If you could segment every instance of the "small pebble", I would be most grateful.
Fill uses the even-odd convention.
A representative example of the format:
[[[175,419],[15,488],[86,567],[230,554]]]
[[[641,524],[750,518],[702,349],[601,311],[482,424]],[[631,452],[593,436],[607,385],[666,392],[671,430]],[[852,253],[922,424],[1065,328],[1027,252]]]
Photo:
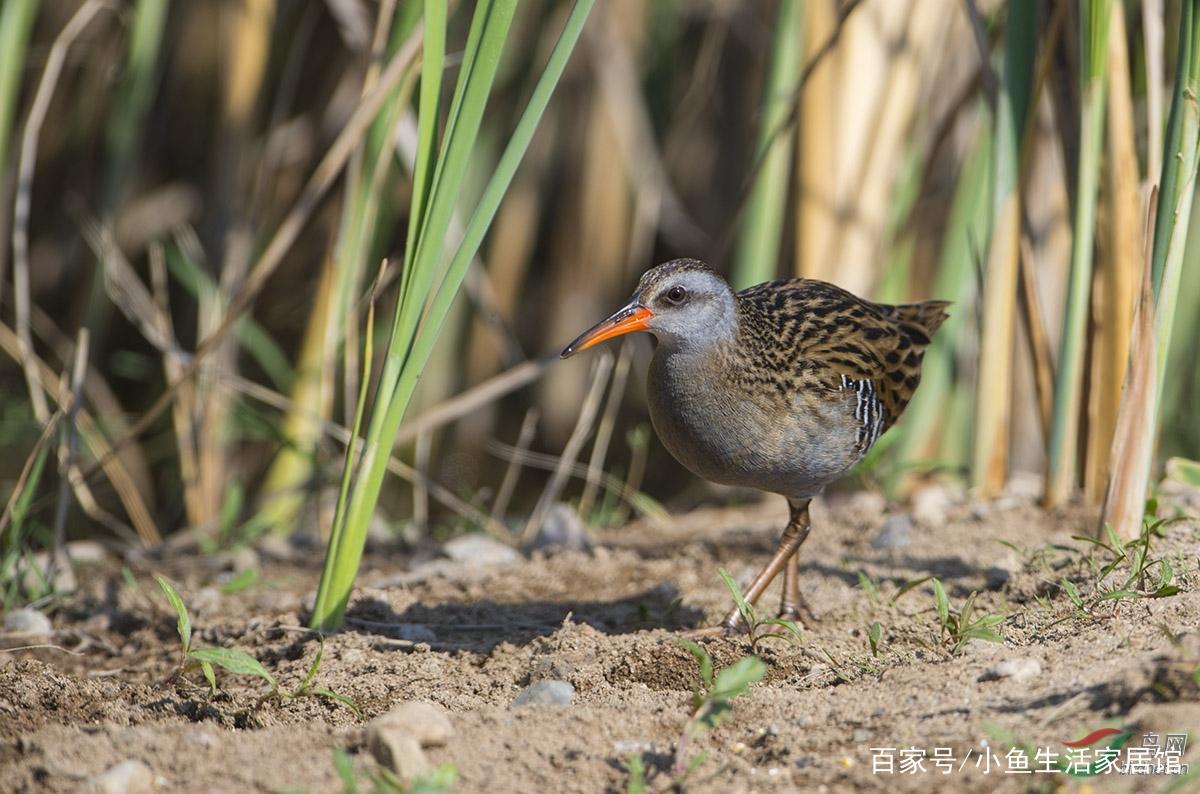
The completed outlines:
[[[871,739],[872,733],[868,730],[861,728],[854,730],[852,736],[854,743],[865,743]]]
[[[204,730],[193,730],[185,734],[185,738],[189,743],[206,748],[216,747],[220,742],[215,734],[210,731]]]
[[[875,491],[866,490],[855,493],[848,497],[843,506],[843,511],[846,516],[846,520],[852,523],[871,526],[877,523],[883,516],[887,508],[887,500],[882,494]]]
[[[258,549],[261,554],[276,560],[290,560],[295,554],[296,550],[289,538],[272,534],[265,534],[257,543]]]
[[[260,558],[258,553],[255,549],[248,547],[240,547],[233,550],[230,554],[230,566],[235,573],[241,573],[247,570],[258,568],[260,564]]]
[[[586,551],[591,548],[591,542],[583,522],[572,506],[564,503],[555,503],[550,507],[544,520],[529,548],[531,550],[559,550]]]
[[[51,585],[54,592],[59,593],[65,593],[74,592],[78,587],[78,582],[73,570],[71,562],[67,555],[60,553],[54,566],[53,577]],[[40,552],[30,556],[30,564],[22,576],[23,587],[28,591],[40,591],[45,585],[45,575],[49,559],[49,554],[45,552]]]
[[[53,632],[53,628],[49,619],[39,611],[27,608],[18,608],[7,613],[4,620],[4,628],[6,632],[25,634],[33,636],[50,636]]]
[[[510,547],[482,534],[468,534],[447,542],[443,547],[444,553],[456,562],[468,565],[483,566],[498,566],[514,564],[521,559],[520,553]]]
[[[398,639],[413,642],[432,642],[436,641],[437,637],[434,631],[424,624],[414,623],[404,623],[402,624],[397,624],[394,630]]]
[[[221,594],[216,588],[210,587],[204,587],[194,593],[191,600],[186,602],[192,612],[199,614],[211,614],[217,612],[221,605]]]
[[[1036,658],[1021,657],[1017,658],[1006,659],[990,667],[978,680],[983,681],[997,680],[1011,677],[1014,681],[1021,682],[1031,680],[1041,674],[1042,670],[1040,662]]]
[[[393,772],[405,782],[410,782],[416,778],[428,773],[430,766],[417,738],[410,733],[397,727],[372,723],[367,729],[367,744],[370,752],[377,762]]]
[[[108,557],[108,551],[101,543],[89,540],[69,541],[65,547],[67,555],[73,563],[93,565],[105,562]]]
[[[879,549],[899,549],[906,548],[911,545],[911,532],[914,521],[906,514],[901,513],[888,517],[875,535],[871,542],[872,546]]]
[[[138,794],[152,791],[154,787],[154,776],[152,770],[142,761],[130,759],[120,762],[90,780],[87,790],[101,794]]]
[[[440,706],[420,701],[405,701],[394,706],[389,711],[373,720],[368,727],[386,728],[402,730],[415,738],[422,747],[445,745],[454,734],[454,730],[444,710]]]
[[[647,741],[627,739],[625,740],[618,740],[613,743],[613,750],[615,754],[623,758],[633,754],[641,754],[653,752],[653,744]]]
[[[936,484],[921,488],[914,492],[911,499],[913,517],[920,525],[928,527],[942,526],[946,521],[948,511],[955,501],[951,495],[949,488],[944,485]]]
[[[534,683],[522,690],[514,699],[512,705],[517,706],[532,704],[555,705],[568,705],[572,702],[575,692],[573,685],[568,682],[559,680],[547,680]]]

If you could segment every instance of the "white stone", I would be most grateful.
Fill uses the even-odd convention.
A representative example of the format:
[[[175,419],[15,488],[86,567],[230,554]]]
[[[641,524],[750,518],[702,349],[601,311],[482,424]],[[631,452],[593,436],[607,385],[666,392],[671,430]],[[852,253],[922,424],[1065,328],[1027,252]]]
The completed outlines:
[[[142,761],[130,759],[120,762],[90,780],[90,790],[99,794],[137,794],[153,791],[155,782],[152,770]]]
[[[49,619],[39,611],[27,608],[13,609],[5,615],[4,628],[6,632],[43,637],[53,634],[53,628]]]

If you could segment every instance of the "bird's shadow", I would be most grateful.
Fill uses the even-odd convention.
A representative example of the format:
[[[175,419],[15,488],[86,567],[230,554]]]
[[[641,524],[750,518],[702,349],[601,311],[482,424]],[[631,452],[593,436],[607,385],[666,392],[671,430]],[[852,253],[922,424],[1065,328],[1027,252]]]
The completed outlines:
[[[424,644],[436,650],[465,650],[486,654],[501,643],[523,645],[537,638],[550,635],[560,629],[569,616],[571,623],[585,624],[602,633],[616,635],[656,629],[680,630],[698,627],[704,616],[701,610],[684,605],[675,586],[665,583],[632,596],[612,601],[541,600],[514,602],[499,602],[488,599],[462,603],[414,604],[398,613],[380,599],[366,599],[354,603],[347,612],[345,626],[347,630],[378,636],[382,643],[403,650]]]

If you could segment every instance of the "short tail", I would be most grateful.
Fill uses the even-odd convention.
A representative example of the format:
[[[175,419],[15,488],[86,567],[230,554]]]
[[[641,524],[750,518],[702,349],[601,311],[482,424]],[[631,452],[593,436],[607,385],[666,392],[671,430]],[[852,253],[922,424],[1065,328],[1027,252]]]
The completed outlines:
[[[946,308],[951,304],[947,301],[934,300],[917,303],[897,305],[892,307],[894,317],[904,322],[917,325],[923,329],[927,335],[932,336],[949,316],[946,312]]]

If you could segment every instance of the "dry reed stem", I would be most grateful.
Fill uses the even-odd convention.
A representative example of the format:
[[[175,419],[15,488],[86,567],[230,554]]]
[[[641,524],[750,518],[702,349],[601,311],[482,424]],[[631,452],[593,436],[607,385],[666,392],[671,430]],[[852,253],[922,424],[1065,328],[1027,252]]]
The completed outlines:
[[[1114,434],[1107,487],[1097,532],[1097,537],[1103,537],[1104,525],[1110,523],[1120,539],[1136,537],[1140,531],[1144,510],[1144,499],[1147,492],[1155,438],[1157,361],[1153,291],[1151,283],[1151,252],[1156,202],[1152,194],[1145,235],[1146,251],[1144,256],[1138,303],[1135,309],[1128,367]]]
[[[361,101],[311,176],[294,204],[251,269],[245,282],[225,313],[220,325],[200,341],[194,354],[176,380],[170,383],[138,421],[122,436],[113,442],[108,453],[85,470],[85,477],[93,476],[112,454],[147,430],[174,399],[176,391],[182,382],[196,374],[203,360],[229,332],[264,286],[298,238],[308,220],[347,163],[351,154],[366,133],[376,114],[387,100],[391,90],[403,78],[420,47],[423,28],[419,22],[408,39],[386,67],[375,90]]]
[[[78,417],[83,395],[83,387],[86,376],[89,344],[88,328],[81,328],[78,333],[70,383],[65,378],[60,382],[64,391],[58,402],[67,404],[65,426],[61,435],[58,451],[60,478],[54,516],[52,520],[52,544],[47,559],[44,577],[46,581],[53,582],[60,555],[65,547],[66,535],[66,523],[72,489],[78,489],[78,483],[71,482],[73,474],[78,471],[75,462],[78,450]]]
[[[428,477],[423,477],[423,484],[428,490],[430,497],[463,518],[477,524],[496,537],[505,538],[509,535],[505,528],[437,482]],[[230,372],[214,372],[214,377],[231,390],[284,412],[303,412],[303,406],[298,405],[287,396]],[[319,427],[324,435],[345,447],[351,443],[351,429],[333,421],[309,414],[309,418]],[[421,475],[393,455],[387,461],[387,470],[411,485]],[[356,450],[360,453],[364,443],[361,438],[356,441]]]
[[[505,460],[521,462],[525,466],[551,472],[558,470],[562,457],[549,454],[518,450],[515,446],[492,440],[487,443],[487,452]],[[603,473],[602,480],[605,488],[615,493],[639,515],[657,522],[666,517],[667,514],[645,509],[644,500],[639,500],[640,494],[625,482],[607,473]],[[566,468],[567,474],[578,479],[584,478],[588,472],[585,464],[575,463]]]
[[[161,537],[135,484],[89,412],[81,408],[78,415],[79,430],[94,458],[104,462],[100,467],[114,488],[142,544],[146,546],[156,545],[161,542]],[[99,506],[86,482],[88,471],[75,466],[69,474],[75,489],[75,496],[81,507],[90,518],[124,536],[128,531]],[[58,399],[62,393],[58,375],[38,357],[34,356],[31,360],[37,369],[40,381],[51,395]],[[21,360],[17,332],[0,322],[0,348],[15,361]],[[61,405],[64,410],[69,406]]]
[[[578,511],[586,522],[590,513],[600,485],[600,474],[603,470],[616,421],[616,416],[625,395],[625,389],[632,360],[632,345],[627,338],[621,345],[612,377],[612,382],[601,419],[593,443],[584,490],[580,499]]]
[[[491,519],[501,523],[511,500],[519,477],[522,463],[521,457],[528,449],[535,435],[539,414],[537,407],[530,407],[525,414],[514,447],[516,454],[510,458],[490,512]]]
[[[17,185],[13,211],[12,238],[15,322],[20,363],[25,376],[35,417],[41,425],[48,421],[50,413],[44,391],[45,385],[39,380],[29,322],[30,309],[29,278],[29,224],[33,175],[36,162],[39,136],[71,45],[98,13],[109,6],[104,0],[85,0],[59,33],[50,49],[23,131],[17,170]],[[0,273],[0,285],[4,275]]]
[[[550,366],[561,359],[558,354],[554,353],[535,360],[523,362],[471,388],[456,396],[443,401],[420,416],[402,425],[396,435],[395,444],[400,445],[415,439],[418,434],[467,416],[482,407],[540,378]]]
[[[1163,110],[1165,40],[1163,0],[1141,0],[1141,16],[1144,45],[1146,80],[1147,141],[1146,145],[1147,159],[1147,183],[1157,180],[1162,172],[1163,136],[1164,115]]]
[[[429,524],[429,496],[427,484],[431,445],[431,434],[427,431],[418,434],[414,445],[413,468],[416,473],[413,483],[413,500],[412,521],[416,531],[422,537],[427,535]]]
[[[1020,309],[1033,364],[1033,372],[1040,425],[1045,439],[1049,437],[1053,399],[1054,366],[1036,281],[1035,260],[1029,236],[1023,233],[1020,239],[1019,283],[1020,291]]]
[[[196,393],[191,383],[186,383],[179,388],[178,397],[172,404],[172,425],[175,433],[185,511],[189,523],[194,526],[202,523],[202,497],[198,490],[198,467],[195,446],[195,427]],[[149,249],[150,276],[154,302],[154,321],[160,335],[170,343],[169,348],[177,347],[169,299],[169,288],[163,246],[155,242]],[[178,378],[182,368],[179,357],[163,349],[162,362],[163,370],[168,382]]]
[[[659,217],[645,220],[660,227],[665,237],[678,247],[693,248],[704,246],[709,242],[709,236],[690,215],[671,183],[658,148],[649,112],[644,101],[638,101],[643,95],[629,48],[615,31],[607,13],[597,13],[584,32],[602,98],[612,120],[625,122],[614,124],[620,161],[630,185],[652,184],[661,201]],[[611,168],[611,159],[606,165]]]
[[[1114,3],[1112,10],[1108,46],[1107,161],[1106,165],[1108,210],[1107,239],[1093,291],[1093,336],[1088,407],[1089,418],[1084,473],[1084,494],[1093,503],[1103,499],[1129,351],[1134,307],[1138,299],[1136,264],[1139,260],[1140,219],[1139,176],[1124,8],[1121,3]]]
[[[89,365],[84,390],[87,401],[91,404],[96,415],[103,417],[107,432],[122,432],[128,426],[124,417],[124,408],[96,365]],[[31,307],[31,324],[35,337],[52,350],[60,363],[70,360],[73,354],[75,342],[64,334],[46,312],[35,303]],[[120,453],[120,458],[146,504],[153,513],[154,499],[153,482],[149,467],[140,445],[131,445]]]
[[[604,391],[613,367],[613,355],[605,350],[595,363],[589,389],[584,399],[574,428],[559,459],[559,465],[555,468],[526,524],[521,536],[522,543],[529,543],[534,539],[551,506],[559,497],[567,479],[569,469],[574,465],[581,450],[592,430]]]

